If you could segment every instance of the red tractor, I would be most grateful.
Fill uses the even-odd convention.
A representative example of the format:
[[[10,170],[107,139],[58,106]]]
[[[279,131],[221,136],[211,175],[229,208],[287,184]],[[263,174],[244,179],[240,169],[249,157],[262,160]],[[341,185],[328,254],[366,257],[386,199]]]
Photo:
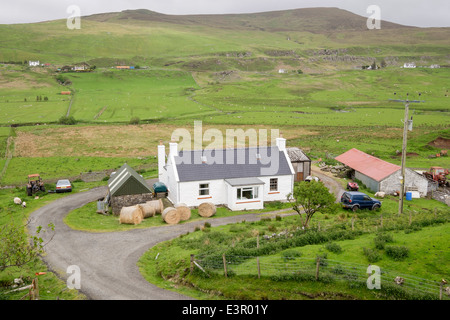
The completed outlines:
[[[26,187],[27,195],[30,196],[35,193],[39,191],[41,191],[45,192],[45,188],[44,183],[41,178],[39,174],[31,174],[33,175],[28,175],[28,182]]]
[[[432,180],[438,182],[439,186],[449,186],[450,182],[448,181],[447,180],[447,176],[449,173],[448,169],[445,169],[441,167],[431,167],[429,172],[424,172],[423,174],[430,180]]]

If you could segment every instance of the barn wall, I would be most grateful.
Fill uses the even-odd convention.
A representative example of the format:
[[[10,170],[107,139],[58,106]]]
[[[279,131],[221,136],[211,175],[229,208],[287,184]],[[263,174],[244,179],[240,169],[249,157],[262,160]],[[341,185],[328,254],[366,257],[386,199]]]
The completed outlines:
[[[406,188],[410,187],[417,188],[421,196],[422,197],[426,196],[428,191],[428,180],[424,177],[418,174],[410,169],[406,168],[405,171],[406,175],[406,179],[405,184]],[[380,182],[380,190],[389,194],[393,193],[395,191],[401,191],[401,186],[399,177],[401,176],[401,170],[398,171],[386,178]]]
[[[355,178],[359,180],[367,187],[372,191],[374,192],[378,192],[379,190],[379,183],[375,180],[357,171],[355,171]]]
[[[145,203],[147,201],[151,201],[153,197],[151,193],[145,193],[147,194],[126,195],[120,196],[116,196],[111,198],[111,203],[112,213],[115,215],[119,215],[122,208],[123,207],[133,206],[141,203]]]

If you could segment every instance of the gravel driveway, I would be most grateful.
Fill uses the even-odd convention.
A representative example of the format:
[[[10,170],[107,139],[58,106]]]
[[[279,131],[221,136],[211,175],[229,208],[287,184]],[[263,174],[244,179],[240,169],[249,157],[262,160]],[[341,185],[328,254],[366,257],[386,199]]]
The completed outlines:
[[[31,214],[29,227],[30,233],[34,233],[38,225],[44,227],[51,223],[55,224],[55,232],[40,234],[45,243],[53,236],[53,238],[45,247],[46,254],[43,258],[51,270],[64,280],[68,278],[67,270],[69,266],[75,265],[79,267],[81,272],[81,287],[80,291],[90,299],[97,300],[173,300],[180,299],[187,300],[192,298],[159,288],[147,282],[140,273],[137,264],[138,260],[146,251],[160,242],[169,240],[187,232],[193,232],[196,226],[203,225],[206,220],[213,226],[218,226],[243,221],[255,221],[260,219],[259,214],[251,214],[222,218],[208,219],[177,225],[147,228],[120,232],[92,233],[74,230],[68,227],[63,221],[64,217],[71,211],[103,197],[106,192],[106,187],[99,187],[86,192],[75,193],[55,201],[37,210]]]

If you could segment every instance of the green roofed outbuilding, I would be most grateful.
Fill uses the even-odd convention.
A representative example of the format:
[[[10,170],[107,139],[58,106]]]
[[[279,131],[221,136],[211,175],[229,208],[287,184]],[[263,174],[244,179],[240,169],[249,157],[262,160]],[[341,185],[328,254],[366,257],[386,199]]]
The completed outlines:
[[[121,207],[130,206],[152,200],[153,191],[144,178],[140,175],[132,168],[128,164],[124,164],[119,170],[112,174],[108,182],[109,198],[111,203],[112,211],[115,215],[120,214]]]

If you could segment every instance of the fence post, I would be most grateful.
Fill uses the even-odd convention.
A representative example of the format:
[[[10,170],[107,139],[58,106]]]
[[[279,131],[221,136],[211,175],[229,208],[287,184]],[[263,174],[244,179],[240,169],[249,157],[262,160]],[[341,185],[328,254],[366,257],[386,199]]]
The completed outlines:
[[[351,222],[351,226],[353,232],[354,230],[354,216],[353,216]]]
[[[227,270],[226,259],[225,254],[223,254],[223,258],[224,272],[226,279],[227,277]]]
[[[316,264],[316,274],[315,276],[317,282],[319,275],[319,274],[320,258],[321,257],[317,257]]]
[[[190,257],[190,274],[192,274],[194,269],[194,254],[191,254]]]
[[[257,264],[258,274],[258,278],[259,280],[261,275],[260,268],[260,264],[259,257],[257,257]]]

